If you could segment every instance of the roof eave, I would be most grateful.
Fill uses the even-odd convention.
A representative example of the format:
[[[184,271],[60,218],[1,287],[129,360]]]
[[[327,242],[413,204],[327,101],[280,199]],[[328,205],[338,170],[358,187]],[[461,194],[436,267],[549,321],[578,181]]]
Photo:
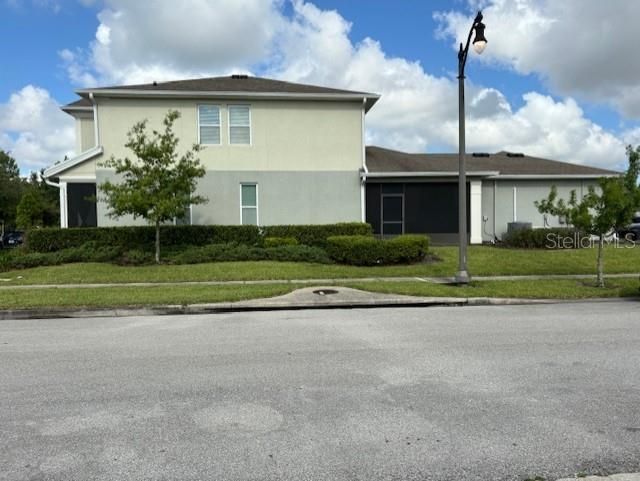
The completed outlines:
[[[96,146],[76,156],[66,160],[58,164],[52,166],[45,170],[43,174],[45,178],[57,177],[63,172],[87,160],[89,160],[103,153],[103,146]]]
[[[535,180],[558,179],[596,179],[606,177],[617,177],[622,174],[617,173],[604,173],[600,174],[499,174],[490,178],[498,180],[517,180],[521,179],[526,180]]]
[[[369,171],[369,173],[363,175],[368,178],[396,178],[419,177],[456,177],[460,174],[456,171],[425,171],[421,172],[399,171],[374,172]],[[467,177],[491,177],[498,176],[500,172],[494,171],[470,171],[465,173]]]
[[[130,89],[80,89],[75,91],[79,96],[87,98],[91,93],[96,97],[118,97],[133,98],[137,97],[152,98],[242,98],[271,99],[306,100],[345,101],[361,101],[365,99],[367,103],[367,112],[381,96],[377,94],[373,94],[356,92],[352,93],[309,93],[287,92],[258,92],[236,91],[204,91],[154,90]]]

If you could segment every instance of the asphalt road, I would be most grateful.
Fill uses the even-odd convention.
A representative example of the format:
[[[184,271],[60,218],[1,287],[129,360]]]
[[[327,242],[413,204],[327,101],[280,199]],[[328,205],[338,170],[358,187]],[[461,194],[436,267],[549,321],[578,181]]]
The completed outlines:
[[[534,306],[301,311],[224,314],[194,316],[15,321],[0,321],[0,479],[15,480],[263,480],[519,480],[540,475],[550,480],[576,473],[640,472],[640,302],[618,302]]]

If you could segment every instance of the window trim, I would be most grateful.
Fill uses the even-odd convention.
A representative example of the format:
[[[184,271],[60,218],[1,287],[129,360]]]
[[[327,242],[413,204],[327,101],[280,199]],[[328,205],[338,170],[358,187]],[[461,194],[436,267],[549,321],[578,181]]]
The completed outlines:
[[[197,103],[196,106],[197,135],[197,144],[203,146],[222,146],[223,142],[222,135],[222,107],[220,104],[212,103]],[[218,119],[219,125],[217,126],[219,128],[219,143],[215,144],[204,144],[201,142],[200,119],[200,114],[199,114],[201,106],[210,106],[218,108]],[[203,126],[216,127],[215,125],[204,124]]]
[[[189,214],[189,223],[187,224],[180,224],[183,225],[193,225],[193,204],[191,204],[188,206]],[[174,217],[173,223],[174,225],[178,225],[178,218],[176,217]]]
[[[251,147],[253,139],[252,116],[252,104],[246,103],[235,103],[233,104],[227,104],[227,122],[228,144],[229,146],[240,147]],[[248,107],[249,111],[249,144],[239,144],[231,142],[231,120],[230,116],[231,108],[238,106],[244,106]],[[246,127],[244,126],[236,126],[239,127]]]
[[[259,226],[260,224],[259,209],[259,186],[257,182],[241,182],[239,185],[239,191],[240,203],[239,201],[240,209],[240,225],[253,225],[251,224],[243,224],[243,208],[255,208],[256,212],[256,225]],[[244,205],[242,195],[242,186],[254,186],[255,188],[256,199],[255,206]]]

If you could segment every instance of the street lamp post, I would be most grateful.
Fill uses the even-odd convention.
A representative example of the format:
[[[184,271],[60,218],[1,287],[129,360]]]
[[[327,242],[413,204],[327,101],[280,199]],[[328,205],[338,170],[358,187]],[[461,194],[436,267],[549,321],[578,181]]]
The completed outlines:
[[[459,108],[459,173],[458,180],[459,210],[458,214],[459,218],[459,263],[455,278],[456,284],[467,284],[471,281],[467,266],[467,206],[466,183],[465,156],[465,138],[464,75],[464,71],[472,34],[475,30],[475,37],[473,41],[474,50],[479,54],[483,52],[486,45],[487,41],[484,35],[485,26],[482,22],[483,17],[481,12],[478,12],[469,33],[465,47],[461,42],[458,54]]]

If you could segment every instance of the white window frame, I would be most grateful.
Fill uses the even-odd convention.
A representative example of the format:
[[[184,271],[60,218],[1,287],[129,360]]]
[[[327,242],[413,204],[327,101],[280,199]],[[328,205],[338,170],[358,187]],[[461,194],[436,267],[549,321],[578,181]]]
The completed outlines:
[[[193,204],[190,204],[188,208],[189,212],[189,224],[182,224],[185,225],[193,225]],[[174,225],[178,225],[178,218],[174,218]]]
[[[241,182],[239,186],[239,193],[240,203],[239,201],[240,209],[240,225],[253,225],[251,224],[243,224],[243,208],[256,208],[256,225],[259,226],[260,224],[259,209],[259,186],[257,182]],[[255,206],[244,206],[242,196],[242,186],[255,186],[256,202]]]
[[[228,142],[230,146],[241,147],[251,147],[252,145],[253,134],[252,119],[252,104],[235,103],[237,104],[227,104],[227,124]],[[249,108],[249,144],[237,144],[231,142],[231,121],[230,114],[231,108],[236,106],[240,107],[245,107],[245,106]],[[237,126],[240,127],[246,127],[244,126]]]
[[[221,146],[223,142],[222,141],[222,107],[220,104],[210,103],[200,103],[196,105],[197,134],[198,145],[207,146]],[[201,127],[199,111],[201,106],[209,106],[218,108],[218,119],[219,125],[217,126],[219,129],[219,143],[215,144],[202,144],[201,141],[200,127]],[[214,125],[202,124],[202,126],[217,127]]]

